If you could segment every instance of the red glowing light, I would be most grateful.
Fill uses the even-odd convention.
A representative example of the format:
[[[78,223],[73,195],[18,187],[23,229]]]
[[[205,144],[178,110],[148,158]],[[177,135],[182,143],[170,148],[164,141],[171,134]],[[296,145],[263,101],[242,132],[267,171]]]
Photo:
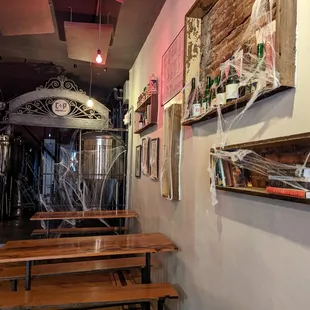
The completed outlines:
[[[98,48],[97,53],[96,62],[100,64],[101,62],[102,64],[102,59],[103,61],[101,54],[101,50],[99,49]]]

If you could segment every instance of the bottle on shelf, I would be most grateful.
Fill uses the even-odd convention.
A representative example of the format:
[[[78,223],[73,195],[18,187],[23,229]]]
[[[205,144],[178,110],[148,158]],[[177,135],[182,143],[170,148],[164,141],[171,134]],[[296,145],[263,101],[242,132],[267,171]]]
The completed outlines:
[[[192,78],[191,83],[191,90],[188,98],[187,105],[187,113],[188,113],[187,117],[191,117],[193,113],[193,105],[195,102],[195,94],[196,86],[196,82],[195,78]]]
[[[260,78],[260,83],[261,83],[263,88],[266,83],[265,70],[266,68],[264,58],[264,43],[259,43],[257,46],[257,59],[255,69],[255,73],[254,73],[251,85],[251,93],[254,93],[257,88],[258,82]]]
[[[229,102],[235,100],[239,98],[239,78],[234,65],[235,64],[231,64],[229,70],[229,75],[227,80],[226,89],[226,101]],[[234,58],[231,58],[231,62],[233,59]]]
[[[140,114],[140,120],[139,118],[138,128],[140,129],[144,127],[144,126],[143,122],[144,124],[143,119],[143,114]]]
[[[217,94],[219,83],[219,76],[216,76],[213,82],[213,84],[211,88],[211,106],[212,108],[217,106]]]
[[[222,105],[226,104],[226,84],[224,80],[225,79],[221,79],[221,80],[217,89],[216,99],[217,103],[217,105]]]
[[[207,76],[207,78],[205,92],[202,104],[202,113],[206,113],[206,112],[210,105],[211,101],[211,90],[212,80],[210,76]]]
[[[194,100],[192,107],[192,116],[195,117],[199,116],[201,113],[201,95],[199,90],[197,88],[197,94],[195,99]]]
[[[148,124],[147,111],[148,110],[145,110],[144,115],[144,126]]]

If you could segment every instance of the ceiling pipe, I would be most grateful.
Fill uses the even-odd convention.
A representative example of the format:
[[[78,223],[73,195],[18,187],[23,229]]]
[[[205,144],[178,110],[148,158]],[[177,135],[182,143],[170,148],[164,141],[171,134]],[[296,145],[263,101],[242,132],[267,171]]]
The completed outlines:
[[[119,89],[115,88],[113,89],[114,93],[114,98],[118,101],[122,101],[123,99],[123,89]],[[118,95],[118,91],[119,92],[121,96]]]

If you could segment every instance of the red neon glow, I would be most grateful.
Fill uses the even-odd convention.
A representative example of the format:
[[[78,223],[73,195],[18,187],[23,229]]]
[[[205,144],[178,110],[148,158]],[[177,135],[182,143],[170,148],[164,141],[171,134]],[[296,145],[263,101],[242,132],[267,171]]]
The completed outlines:
[[[96,58],[96,62],[98,63],[102,63],[102,57],[99,53]]]

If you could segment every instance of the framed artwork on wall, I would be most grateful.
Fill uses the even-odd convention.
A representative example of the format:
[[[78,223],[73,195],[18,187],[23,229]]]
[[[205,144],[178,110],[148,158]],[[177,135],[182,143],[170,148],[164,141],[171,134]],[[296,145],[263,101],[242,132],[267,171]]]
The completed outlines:
[[[149,144],[150,139],[148,138],[143,138],[142,141],[142,172],[144,175],[148,175],[149,173]]]
[[[136,148],[136,153],[135,170],[135,176],[136,178],[140,178],[141,176],[141,156],[142,146],[140,145],[139,144]]]
[[[158,175],[159,157],[159,138],[154,138],[156,139],[152,139],[150,145],[150,173],[151,179],[156,180],[158,180]]]
[[[161,79],[161,105],[165,105],[169,101],[181,91],[184,85],[184,53],[185,31],[184,26],[172,43],[164,54],[162,58]]]

